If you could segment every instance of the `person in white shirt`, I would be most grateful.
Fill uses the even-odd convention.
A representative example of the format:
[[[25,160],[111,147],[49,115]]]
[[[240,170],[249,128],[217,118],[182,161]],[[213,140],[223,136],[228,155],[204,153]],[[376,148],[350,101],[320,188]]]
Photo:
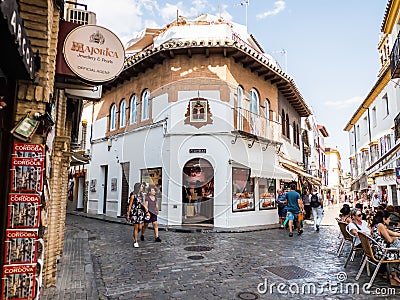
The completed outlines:
[[[375,194],[374,192],[372,200],[372,205],[374,209],[374,211],[376,211],[378,206],[379,206],[380,202],[380,200],[376,192]]]
[[[360,209],[356,208],[351,210],[351,216],[353,221],[349,223],[347,227],[347,231],[353,236],[356,247],[360,244],[360,240],[358,236],[358,232],[360,231],[369,235],[371,234],[371,230],[366,221],[362,219],[362,213]]]
[[[317,192],[317,188],[313,187],[309,196],[309,201],[312,208],[312,212],[314,221],[314,230],[318,232],[319,230],[320,224],[322,220],[323,212],[323,200],[321,195]]]

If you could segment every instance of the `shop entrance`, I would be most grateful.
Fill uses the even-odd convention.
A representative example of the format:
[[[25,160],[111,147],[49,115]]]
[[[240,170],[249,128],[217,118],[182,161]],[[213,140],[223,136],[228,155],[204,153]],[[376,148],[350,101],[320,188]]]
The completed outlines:
[[[209,161],[201,158],[196,158],[187,162],[183,168],[182,204],[182,224],[214,224],[214,170]]]

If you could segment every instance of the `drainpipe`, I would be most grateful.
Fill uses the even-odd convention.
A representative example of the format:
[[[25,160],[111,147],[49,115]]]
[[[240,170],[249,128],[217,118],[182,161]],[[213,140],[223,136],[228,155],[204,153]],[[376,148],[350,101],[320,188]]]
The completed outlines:
[[[369,137],[369,141],[371,144],[372,139],[371,141],[372,136],[371,133],[371,129],[370,114],[370,110],[368,106],[367,110],[368,114],[368,123]]]

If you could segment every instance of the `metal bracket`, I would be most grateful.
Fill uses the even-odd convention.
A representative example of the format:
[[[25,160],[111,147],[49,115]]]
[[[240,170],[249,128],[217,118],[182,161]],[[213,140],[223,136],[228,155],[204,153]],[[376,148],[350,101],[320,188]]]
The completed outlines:
[[[252,148],[255,142],[254,138],[251,143],[251,145],[249,142],[248,147],[251,148]]]
[[[262,151],[266,151],[268,148],[270,143],[268,143],[262,146]]]
[[[282,144],[281,145],[280,144],[278,148],[276,148],[276,153],[279,154]]]
[[[235,135],[235,139],[233,140],[231,140],[231,144],[235,144],[237,140],[238,136],[239,135]]]

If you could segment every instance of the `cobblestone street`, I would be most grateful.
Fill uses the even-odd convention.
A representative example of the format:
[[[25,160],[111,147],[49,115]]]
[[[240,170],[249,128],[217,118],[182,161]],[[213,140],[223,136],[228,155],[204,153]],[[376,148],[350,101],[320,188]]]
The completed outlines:
[[[277,299],[283,296],[298,299],[309,299],[323,296],[327,299],[369,299],[378,297],[377,293],[393,295],[379,296],[380,299],[394,299],[394,292],[400,293],[400,288],[389,290],[376,289],[388,286],[383,278],[379,275],[370,291],[363,292],[362,286],[368,279],[365,271],[358,282],[354,280],[360,264],[360,255],[345,270],[343,267],[348,248],[345,249],[341,257],[335,256],[340,234],[336,225],[324,225],[319,233],[312,231],[312,227],[306,223],[304,235],[289,238],[286,230],[277,229],[234,233],[160,231],[162,243],[155,243],[152,230],[146,231],[146,239],[137,249],[132,247],[132,227],[119,223],[106,222],[74,215],[68,215],[65,248],[65,252],[59,264],[58,286],[47,289],[42,299],[236,299]],[[286,271],[295,271],[294,278],[288,280],[273,273],[268,268],[285,266]],[[302,292],[306,283],[315,285],[318,295],[307,290]],[[189,246],[202,246],[194,250],[206,250],[209,246],[211,251],[187,251]],[[350,282],[361,289],[358,293],[348,288]],[[332,219],[328,213],[324,224],[329,224]],[[279,294],[277,286],[282,283],[283,290]]]

